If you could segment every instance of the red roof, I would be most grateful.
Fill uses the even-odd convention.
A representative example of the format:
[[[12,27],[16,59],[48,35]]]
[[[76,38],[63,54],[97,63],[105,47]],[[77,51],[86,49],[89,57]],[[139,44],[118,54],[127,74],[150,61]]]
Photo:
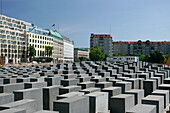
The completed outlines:
[[[93,35],[94,39],[96,36],[96,38],[103,37],[111,37],[112,39],[112,36],[107,34],[97,34]]]
[[[121,41],[117,42],[113,42],[113,44],[137,44],[139,42],[124,42]],[[150,42],[150,44],[170,44],[170,42]],[[146,42],[141,42],[142,44],[146,44]]]

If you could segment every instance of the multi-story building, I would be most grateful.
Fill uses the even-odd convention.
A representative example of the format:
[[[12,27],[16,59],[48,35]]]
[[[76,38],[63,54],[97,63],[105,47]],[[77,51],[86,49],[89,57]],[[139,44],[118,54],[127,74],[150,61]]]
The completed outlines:
[[[74,48],[74,59],[76,62],[77,58],[78,58],[82,57],[88,59],[89,59],[89,53],[90,49],[88,48]]]
[[[46,29],[42,29],[38,27],[31,23],[20,20],[14,18],[8,17],[4,15],[0,15],[0,52],[1,58],[5,59],[5,64],[9,63],[13,63],[26,62],[28,59],[27,53],[29,45],[30,46],[34,46],[36,53],[35,57],[39,57],[42,56],[46,57],[45,50],[45,46],[49,46],[53,47],[53,51],[51,58],[52,56],[55,63],[60,62],[73,62],[74,60],[74,44],[67,38],[63,36],[61,36],[61,34],[56,31],[54,31]]]
[[[0,15],[0,53],[1,57],[5,57],[5,64],[10,63],[18,63],[26,60],[26,45],[25,40],[26,42],[25,35],[25,28],[24,21],[9,17],[8,17],[4,15]]]
[[[92,48],[96,46],[100,47],[100,48],[103,52],[103,54],[107,54],[110,58],[112,55],[112,36],[109,34],[93,34],[92,32],[90,39],[90,48]]]
[[[53,40],[53,55],[54,63],[59,63],[63,62],[64,52],[64,42],[62,37],[58,32],[50,30],[50,35],[54,37]]]
[[[33,24],[26,22],[23,23],[26,25],[26,29],[27,33],[26,32],[27,39],[27,43],[28,47],[30,46],[34,46],[35,50],[36,50],[36,54],[35,57],[44,56],[45,56],[45,47],[48,46],[53,46],[53,36],[50,36],[49,30],[46,30],[39,28]]]
[[[134,42],[120,42],[122,41],[117,42],[113,42],[113,53],[124,54],[149,54],[154,51],[156,50],[160,50],[161,51],[165,54],[170,54],[170,42],[164,41],[154,42],[148,41],[150,40],[144,41],[138,40],[140,41]]]
[[[62,35],[62,37],[64,41],[64,62],[74,62],[74,42],[72,41],[70,41],[70,39]]]

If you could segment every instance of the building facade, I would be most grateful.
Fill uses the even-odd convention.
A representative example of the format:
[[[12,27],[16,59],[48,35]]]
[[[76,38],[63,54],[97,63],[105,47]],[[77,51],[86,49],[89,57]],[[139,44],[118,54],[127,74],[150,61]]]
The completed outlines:
[[[56,63],[61,62],[73,62],[74,60],[74,44],[66,37],[61,35],[61,34],[54,30],[54,31],[47,29],[43,29],[38,27],[31,23],[20,20],[14,18],[8,17],[4,15],[0,15],[0,52],[1,58],[6,59],[2,62],[5,62],[5,64],[11,63],[16,64],[14,63],[26,62],[29,60],[28,57],[27,52],[28,54],[28,49],[30,46],[34,46],[36,53],[35,57],[39,57],[44,56],[42,57],[47,57],[45,48],[46,46],[50,46],[53,47],[52,55],[49,57],[53,57],[53,61]]]
[[[0,53],[1,57],[5,57],[5,64],[10,63],[18,63],[22,62],[26,60],[26,50],[27,52],[25,34],[26,28],[24,24],[24,21],[9,17],[8,17],[4,15],[0,15],[0,47]]]
[[[27,40],[27,45],[28,45],[27,47],[31,46],[35,46],[34,47],[36,51],[36,53],[35,57],[43,56],[47,56],[45,54],[45,47],[48,46],[53,46],[53,37],[49,35],[49,33],[50,35],[49,30],[46,30],[39,28],[33,24],[26,22],[23,23],[26,25],[26,29],[27,33],[26,32]]]
[[[64,62],[74,62],[74,44],[71,40],[70,42],[70,39],[62,35],[62,37],[64,41]]]
[[[75,62],[78,58],[82,57],[88,59],[89,59],[89,55],[90,49],[88,48],[74,48],[74,58]]]
[[[122,41],[117,42],[113,42],[113,53],[122,54],[145,54],[143,55],[149,54],[154,51],[156,50],[160,50],[161,51],[165,54],[170,54],[170,42],[164,41],[160,42],[162,41],[158,42],[153,42],[148,40],[146,41],[142,41],[140,40],[136,42],[120,42]]]
[[[100,47],[100,48],[103,52],[103,54],[106,54],[110,57],[112,57],[112,36],[109,34],[93,34],[92,32],[90,39],[90,48],[92,48],[96,46]]]
[[[50,30],[50,35],[54,37],[53,40],[53,55],[54,63],[62,63],[64,59],[63,60],[64,56],[64,42],[62,37],[58,32]]]

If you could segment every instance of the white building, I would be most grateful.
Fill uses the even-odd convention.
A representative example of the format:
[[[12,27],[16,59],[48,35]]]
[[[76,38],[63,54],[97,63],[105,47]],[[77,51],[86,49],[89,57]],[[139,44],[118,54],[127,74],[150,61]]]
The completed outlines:
[[[107,61],[118,62],[138,62],[139,61],[139,57],[135,56],[115,56],[111,57],[107,57],[106,61],[107,59]]]
[[[74,46],[73,42],[70,41],[70,39],[64,36],[62,36],[64,40],[64,60],[62,61],[67,62],[74,62]]]

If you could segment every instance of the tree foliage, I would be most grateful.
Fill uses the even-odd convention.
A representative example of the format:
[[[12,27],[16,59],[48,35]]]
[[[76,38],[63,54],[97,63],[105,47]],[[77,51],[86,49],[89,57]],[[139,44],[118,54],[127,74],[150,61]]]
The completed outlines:
[[[166,63],[167,59],[168,59],[169,55],[164,55],[163,52],[162,52],[158,50],[155,51],[151,53],[146,55],[140,54],[118,54],[114,53],[113,56],[138,56],[140,61],[142,61],[154,63]]]
[[[90,49],[90,51],[89,56],[90,54],[90,60],[93,61],[100,61],[104,59],[104,56],[101,49],[98,47],[96,46]]]
[[[28,51],[28,56],[30,59],[31,61],[31,58],[36,56],[36,51],[34,47],[35,46],[29,46]]]
[[[83,57],[80,57],[76,59],[76,62],[87,61],[89,60]]]
[[[45,55],[48,57],[52,56],[53,48],[52,46],[45,46]]]
[[[106,54],[105,53],[103,61],[106,61],[107,59],[107,57],[110,57]]]
[[[150,54],[149,62],[150,61],[152,63],[164,63],[165,58],[163,52],[162,52],[158,50],[155,51]]]

